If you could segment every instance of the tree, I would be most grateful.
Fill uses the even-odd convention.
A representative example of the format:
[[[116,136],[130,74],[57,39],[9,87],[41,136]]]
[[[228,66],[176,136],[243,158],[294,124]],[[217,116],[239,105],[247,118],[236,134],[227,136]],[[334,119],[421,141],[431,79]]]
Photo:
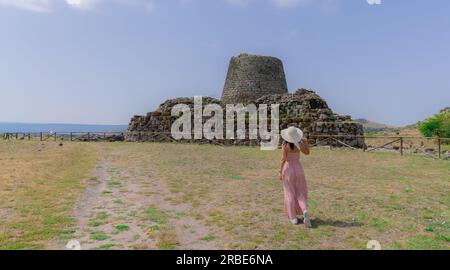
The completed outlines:
[[[449,138],[450,136],[450,111],[447,107],[439,113],[419,123],[418,128],[421,133],[426,137],[430,137],[435,136]]]

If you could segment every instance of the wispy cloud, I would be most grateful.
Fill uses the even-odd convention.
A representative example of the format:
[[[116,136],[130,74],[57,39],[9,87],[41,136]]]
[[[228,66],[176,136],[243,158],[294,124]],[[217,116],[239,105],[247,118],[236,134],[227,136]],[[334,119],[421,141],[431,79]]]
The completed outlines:
[[[73,8],[84,10],[88,10],[93,8],[98,4],[104,1],[102,0],[65,0],[68,5]]]
[[[114,0],[120,4],[125,5],[131,6],[133,7],[142,8],[147,11],[150,12],[154,11],[157,7],[156,2],[156,0]]]
[[[0,0],[0,6],[6,6],[24,9],[27,10],[37,12],[46,12],[50,11],[50,7],[51,1],[49,0]]]
[[[309,0],[271,0],[276,7],[279,8],[294,8],[307,3],[311,1]]]
[[[80,10],[85,10],[85,11],[94,9],[102,4],[112,4],[131,6],[142,8],[147,11],[153,11],[156,7],[154,0],[63,0],[67,5],[68,7]],[[35,12],[48,12],[52,10],[53,4],[58,0],[0,0],[0,6],[17,8]]]
[[[335,0],[267,0],[270,4],[276,8],[281,9],[292,9],[307,6],[313,5],[314,4],[326,9],[332,9],[330,8],[336,9],[337,4]],[[263,1],[249,0],[223,0],[231,5],[244,7],[249,6],[254,3],[262,2]],[[366,0],[369,1],[382,1],[380,0]]]
[[[135,7],[143,8],[147,11],[153,11],[156,7],[155,3],[151,0],[65,0],[68,5],[73,8],[83,10],[90,10],[96,8],[99,4],[106,3],[111,3],[128,6]]]
[[[157,6],[156,2],[164,0],[63,0],[67,5],[68,7],[86,11],[95,9],[105,4],[113,4],[129,6],[143,9],[147,11],[154,11]],[[52,4],[58,0],[0,0],[0,6],[14,7],[36,12],[47,12],[52,10]],[[333,9],[336,5],[334,0],[266,0],[276,8],[285,9],[290,9],[314,3],[333,3]],[[222,0],[231,5],[235,6],[246,7],[262,1],[250,0]],[[177,0],[180,5],[187,5],[196,2],[193,0]],[[365,0],[371,2],[381,2],[381,0]]]

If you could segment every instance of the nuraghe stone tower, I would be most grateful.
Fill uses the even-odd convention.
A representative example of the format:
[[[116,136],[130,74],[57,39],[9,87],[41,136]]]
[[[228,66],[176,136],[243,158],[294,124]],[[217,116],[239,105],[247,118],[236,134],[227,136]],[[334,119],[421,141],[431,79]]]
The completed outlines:
[[[266,95],[277,94],[287,94],[288,90],[282,61],[273,57],[261,56],[245,54],[242,54],[231,58],[222,97],[222,102],[226,104],[252,103],[257,99]]]
[[[312,90],[300,89],[292,93],[288,93],[283,64],[279,59],[271,57],[242,54],[231,59],[221,101],[210,97],[203,97],[203,105],[215,103],[225,107],[226,104],[253,103],[257,106],[261,104],[280,104],[280,129],[295,126],[301,128],[312,143],[320,141],[320,145],[330,145],[341,146],[336,140],[332,139],[323,140],[323,136],[334,135],[340,141],[348,145],[361,148],[366,147],[364,139],[360,136],[364,134],[362,125],[353,121],[350,116],[341,116],[334,113],[323,99]],[[187,104],[193,113],[194,105],[194,98],[185,97],[167,100],[155,111],[143,116],[134,116],[131,120],[126,138],[127,141],[149,141],[160,142],[173,140],[170,135],[172,123],[177,119],[171,116],[172,108],[178,104]],[[247,138],[243,140],[218,140],[210,141],[205,139],[197,140],[185,140],[182,142],[199,143],[216,143],[224,145],[259,145],[260,140],[251,140]],[[203,122],[209,120],[204,118]]]

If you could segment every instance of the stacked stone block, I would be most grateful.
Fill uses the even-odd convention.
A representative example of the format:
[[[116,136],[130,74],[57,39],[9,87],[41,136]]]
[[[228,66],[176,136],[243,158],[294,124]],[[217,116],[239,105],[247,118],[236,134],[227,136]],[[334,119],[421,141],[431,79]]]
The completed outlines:
[[[301,128],[312,143],[331,135],[342,142],[353,147],[364,148],[366,146],[362,137],[364,134],[362,125],[352,121],[351,116],[341,116],[334,113],[323,99],[312,90],[300,89],[293,93],[288,93],[282,62],[276,58],[244,54],[231,59],[227,77],[221,101],[207,96],[203,98],[203,106],[210,104],[220,104],[224,112],[224,129],[226,121],[226,104],[255,104],[257,107],[262,104],[267,104],[270,112],[270,104],[280,104],[280,129],[295,126]],[[131,120],[126,137],[127,141],[173,142],[171,134],[172,123],[178,118],[171,116],[172,108],[179,103],[189,105],[192,117],[194,117],[194,98],[177,98],[171,99],[160,105],[158,109],[143,116],[134,116]],[[180,142],[199,143],[206,143],[226,145],[244,145],[255,146],[260,144],[260,140],[249,140],[247,131],[247,139],[221,140],[213,140],[199,139],[184,140]],[[318,145],[326,145],[343,146],[335,140],[326,140]],[[210,118],[204,117],[203,124]],[[268,126],[270,130],[270,120]]]

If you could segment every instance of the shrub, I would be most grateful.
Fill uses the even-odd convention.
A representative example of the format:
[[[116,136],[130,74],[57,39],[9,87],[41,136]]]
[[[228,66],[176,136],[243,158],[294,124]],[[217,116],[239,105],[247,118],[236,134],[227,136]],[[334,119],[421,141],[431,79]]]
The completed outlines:
[[[448,110],[444,110],[439,113],[419,123],[418,128],[421,133],[426,137],[430,137],[434,136],[450,138],[450,111]]]

